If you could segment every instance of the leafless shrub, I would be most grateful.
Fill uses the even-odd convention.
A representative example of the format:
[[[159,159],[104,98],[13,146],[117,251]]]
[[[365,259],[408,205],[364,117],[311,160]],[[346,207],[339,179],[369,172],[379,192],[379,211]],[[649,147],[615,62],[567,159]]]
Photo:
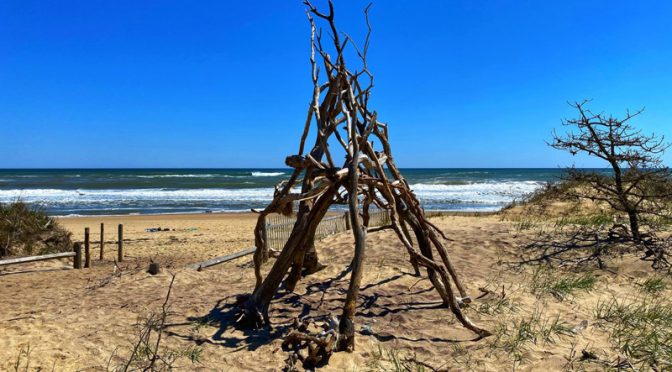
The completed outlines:
[[[173,275],[164,301],[160,311],[149,314],[147,317],[138,322],[137,326],[139,330],[138,337],[134,344],[129,357],[122,363],[120,363],[113,371],[121,371],[125,372],[130,371],[168,371],[176,368],[176,363],[182,359],[188,359],[193,363],[199,362],[202,353],[202,349],[196,346],[176,350],[167,348],[162,345],[162,341],[167,319],[170,314],[170,297],[175,279],[175,275]]]
[[[578,197],[607,204],[616,211],[626,214],[629,220],[630,235],[635,242],[640,242],[644,236],[640,230],[643,215],[657,215],[666,214],[666,204],[672,196],[672,188],[669,187],[672,176],[670,169],[662,164],[661,156],[670,145],[665,142],[662,136],[646,135],[630,124],[631,120],[640,114],[642,110],[633,113],[627,112],[625,117],[621,119],[594,112],[586,108],[587,100],[570,105],[579,111],[579,118],[565,120],[562,124],[571,130],[563,136],[553,132],[553,140],[549,145],[554,148],[567,151],[573,155],[586,154],[603,160],[611,171],[589,171],[570,168],[567,173],[567,180],[588,186],[575,188],[571,191]]]

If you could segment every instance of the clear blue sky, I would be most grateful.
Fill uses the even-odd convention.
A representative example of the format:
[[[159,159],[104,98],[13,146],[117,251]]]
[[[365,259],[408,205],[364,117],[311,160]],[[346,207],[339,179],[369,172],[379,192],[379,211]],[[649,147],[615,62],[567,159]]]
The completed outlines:
[[[312,89],[309,77],[309,28],[301,1],[58,1],[0,0],[0,167],[281,167],[285,156],[295,152]],[[380,119],[389,123],[396,160],[402,167],[524,167],[591,166],[599,164],[582,158],[574,159],[544,144],[562,118],[575,115],[565,101],[593,98],[593,109],[619,114],[646,105],[646,113],[635,123],[645,130],[672,136],[672,1],[395,1],[374,2],[370,17],[374,27],[369,62],[377,80],[372,99]],[[339,27],[361,41],[364,29],[362,9],[369,1],[335,0]],[[666,163],[672,163],[672,154],[666,155]]]

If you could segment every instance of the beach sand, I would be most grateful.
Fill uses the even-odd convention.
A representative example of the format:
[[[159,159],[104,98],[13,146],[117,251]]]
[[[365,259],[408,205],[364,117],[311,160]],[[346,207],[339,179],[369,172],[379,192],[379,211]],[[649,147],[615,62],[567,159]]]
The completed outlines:
[[[138,322],[151,313],[160,311],[173,273],[176,277],[170,300],[170,313],[163,345],[171,350],[198,350],[200,362],[193,363],[187,358],[178,359],[177,365],[187,370],[281,370],[288,355],[279,348],[283,339],[276,337],[299,315],[339,314],[350,275],[341,275],[352,257],[353,239],[348,233],[335,234],[317,243],[318,253],[328,268],[302,280],[294,293],[285,293],[273,302],[271,316],[276,326],[273,331],[239,331],[229,326],[236,295],[251,292],[255,282],[250,256],[199,271],[186,267],[191,264],[251,247],[256,216],[249,214],[203,214],[195,215],[174,215],[65,218],[58,221],[81,240],[85,226],[91,229],[93,268],[73,271],[70,260],[52,261],[6,267],[0,277],[0,369],[12,370],[18,358],[20,364],[30,363],[29,370],[98,371],[123,365],[138,337]],[[396,359],[413,361],[452,370],[552,370],[566,369],[572,354],[587,348],[606,361],[617,357],[605,330],[596,323],[593,313],[598,301],[638,291],[636,281],[650,274],[647,263],[624,259],[617,272],[596,271],[597,283],[593,292],[580,293],[562,301],[554,297],[533,295],[529,289],[532,268],[513,268],[505,264],[515,260],[516,248],[528,238],[516,230],[516,224],[494,216],[450,216],[431,219],[454,241],[449,242],[450,254],[471,296],[478,297],[483,287],[492,291],[464,311],[476,323],[492,331],[538,315],[542,320],[557,317],[574,333],[526,343],[518,358],[505,348],[506,336],[474,340],[474,335],[462,327],[440,301],[427,280],[413,276],[404,248],[389,230],[369,234],[365,268],[356,322],[359,330],[366,325],[369,335],[358,334],[355,353],[335,353],[325,370],[381,370],[392,367]],[[126,259],[116,267],[116,225],[124,223]],[[105,260],[98,261],[98,234],[101,221],[106,227]],[[164,271],[154,277],[145,272],[150,260],[160,263]],[[145,228],[168,228],[172,231],[146,232]],[[496,305],[503,293],[509,305]],[[602,367],[589,364],[588,369]]]

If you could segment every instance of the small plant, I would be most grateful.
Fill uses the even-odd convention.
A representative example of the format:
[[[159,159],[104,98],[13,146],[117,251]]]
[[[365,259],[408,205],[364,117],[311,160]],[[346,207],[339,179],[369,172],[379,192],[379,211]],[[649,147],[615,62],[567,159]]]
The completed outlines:
[[[202,357],[203,351],[204,350],[200,347],[196,346],[192,346],[178,351],[179,352],[178,357],[185,357],[193,364],[200,363]]]
[[[424,372],[428,370],[439,370],[424,362],[419,361],[415,356],[403,356],[398,349],[385,349],[378,343],[377,350],[372,351],[372,358],[367,363],[367,367],[374,371],[397,372]]]
[[[592,363],[604,366],[606,371],[614,367],[609,363],[601,360],[595,352],[590,350],[587,346],[578,353],[577,344],[576,340],[572,340],[569,355],[564,357],[566,361],[567,361],[563,367],[563,371],[583,371],[587,370],[584,363]]]
[[[520,362],[523,358],[523,354],[527,349],[527,344],[548,343],[555,343],[556,336],[567,335],[573,335],[574,333],[560,318],[559,316],[543,318],[540,310],[536,309],[530,316],[520,318],[512,322],[511,327],[505,322],[500,323],[495,333],[495,339],[491,345],[494,348],[502,348],[513,358],[515,362]]]
[[[560,273],[553,270],[549,265],[539,265],[533,273],[531,283],[531,292],[537,296],[541,296],[545,294],[550,294],[554,296],[559,300],[563,300],[568,296],[573,296],[578,291],[589,291],[593,289],[597,281],[596,277],[591,274],[580,274]]]
[[[596,279],[594,276],[586,274],[586,275],[575,276],[571,277],[566,277],[562,278],[552,285],[551,290],[552,293],[557,293],[561,295],[570,295],[578,290],[589,291],[593,289],[596,281]]]
[[[606,226],[614,223],[614,216],[609,214],[600,213],[600,214],[581,216],[570,217],[564,216],[559,219],[555,221],[555,227],[562,227],[570,225],[583,226],[593,227],[598,226]]]
[[[574,331],[567,324],[561,320],[559,314],[554,317],[550,317],[543,320],[541,325],[539,328],[539,338],[545,343],[555,343],[555,337],[561,335],[573,335]]]
[[[640,284],[644,290],[646,292],[650,294],[655,294],[664,291],[666,288],[666,284],[663,278],[658,276],[647,278],[644,282]]]
[[[617,348],[637,365],[643,369],[672,370],[672,305],[667,301],[660,298],[652,299],[648,297],[629,301],[614,299],[599,302],[595,311],[595,318],[602,321],[602,325],[610,334],[610,340]]]
[[[520,233],[524,231],[533,229],[538,226],[537,225],[536,223],[532,221],[527,219],[523,219],[517,223],[515,227],[516,231],[516,232]]]
[[[30,343],[25,346],[21,346],[15,362],[12,367],[15,372],[22,371],[30,371],[31,356],[32,350]]]
[[[379,344],[378,344],[376,350],[372,351],[371,355],[371,359],[367,361],[367,366],[373,368],[379,366],[380,366],[382,359],[383,361],[384,351],[383,347]]]
[[[490,301],[481,303],[476,309],[476,311],[482,314],[490,315],[494,315],[501,314],[505,312],[514,312],[518,310],[518,305],[512,302],[507,296],[503,298],[499,298],[494,301]]]
[[[652,229],[656,230],[669,229],[672,225],[672,217],[668,215],[662,215],[660,216],[651,216],[646,218],[646,224],[650,226]],[[672,211],[672,205],[668,205],[665,209],[666,209],[668,214]]]
[[[201,329],[205,327],[210,326],[212,321],[209,316],[204,316],[206,317],[200,317],[196,319],[196,320],[192,322],[192,330],[195,332],[200,332]]]
[[[454,362],[459,366],[458,369],[461,370],[473,371],[477,369],[475,369],[474,363],[478,364],[478,360],[475,360],[472,353],[465,347],[459,344],[453,344],[451,348],[451,356]]]
[[[199,363],[202,356],[202,348],[195,346],[175,350],[166,348],[162,344],[162,338],[167,319],[170,314],[170,297],[175,279],[175,275],[173,275],[163,304],[159,313],[152,313],[138,323],[139,333],[138,339],[133,345],[130,355],[127,360],[117,366],[114,370],[126,372],[129,371],[168,371],[176,368],[175,364],[181,359],[187,358],[191,363]]]

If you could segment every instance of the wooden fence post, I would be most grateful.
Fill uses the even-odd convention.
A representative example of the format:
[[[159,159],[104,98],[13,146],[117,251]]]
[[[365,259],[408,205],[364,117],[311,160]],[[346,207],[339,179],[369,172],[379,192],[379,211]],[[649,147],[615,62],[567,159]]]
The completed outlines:
[[[81,243],[75,241],[74,245],[74,249],[75,255],[73,261],[74,270],[75,269],[81,269],[82,267],[82,252]]]
[[[263,247],[261,247],[262,257],[264,261],[268,260],[269,256],[269,248],[270,246],[268,241],[267,220],[266,216],[264,214],[263,218],[262,229],[262,233]]]
[[[351,230],[350,212],[348,211],[346,211],[344,215],[345,221],[346,230]]]
[[[122,262],[123,260],[123,224],[119,224],[118,227],[118,262]]]
[[[104,256],[104,245],[105,241],[104,234],[104,223],[101,223],[100,226],[100,254],[99,259],[102,260],[103,260]]]
[[[87,228],[85,228],[84,240],[85,256],[85,262],[84,267],[86,268],[90,268],[91,266],[90,245],[90,230],[87,226]]]

